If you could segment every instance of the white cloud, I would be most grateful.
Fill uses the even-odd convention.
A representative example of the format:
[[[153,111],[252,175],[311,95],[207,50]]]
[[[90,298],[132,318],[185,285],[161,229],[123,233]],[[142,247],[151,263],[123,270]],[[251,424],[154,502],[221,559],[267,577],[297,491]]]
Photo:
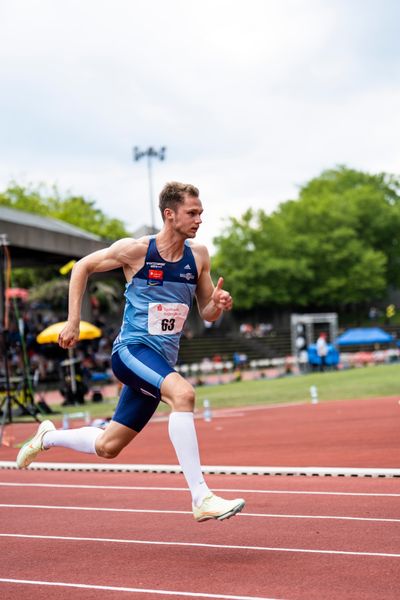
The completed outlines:
[[[5,187],[10,179],[47,182],[92,198],[107,214],[123,219],[132,230],[150,220],[146,162],[132,163],[131,146],[168,146],[166,162],[154,162],[154,187],[157,192],[166,180],[189,180],[200,187],[206,211],[201,238],[209,242],[220,230],[222,216],[240,214],[250,205],[272,211],[280,201],[296,197],[298,185],[340,162],[371,171],[399,170],[399,43],[396,28],[400,11],[395,1],[386,0],[379,4],[370,0],[202,0],[154,0],[147,4],[137,0],[3,0],[0,6],[0,186]]]

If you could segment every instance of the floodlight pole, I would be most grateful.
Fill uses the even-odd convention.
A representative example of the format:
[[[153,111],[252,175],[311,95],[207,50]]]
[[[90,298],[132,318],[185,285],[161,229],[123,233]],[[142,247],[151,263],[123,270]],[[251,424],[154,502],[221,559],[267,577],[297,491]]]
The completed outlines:
[[[155,228],[155,218],[153,198],[152,166],[151,162],[153,158],[157,158],[161,161],[165,160],[166,147],[161,147],[159,151],[157,151],[151,146],[144,151],[140,150],[136,145],[133,149],[133,160],[138,161],[142,158],[146,156],[147,158],[148,175],[149,187],[150,206],[151,216],[151,225],[154,230]]]

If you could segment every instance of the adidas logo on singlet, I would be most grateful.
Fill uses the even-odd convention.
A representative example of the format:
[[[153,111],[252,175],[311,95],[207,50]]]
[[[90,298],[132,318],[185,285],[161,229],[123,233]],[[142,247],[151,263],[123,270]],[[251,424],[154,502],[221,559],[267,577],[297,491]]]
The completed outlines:
[[[185,269],[189,269],[190,271],[191,268],[189,264],[188,264],[183,268]]]

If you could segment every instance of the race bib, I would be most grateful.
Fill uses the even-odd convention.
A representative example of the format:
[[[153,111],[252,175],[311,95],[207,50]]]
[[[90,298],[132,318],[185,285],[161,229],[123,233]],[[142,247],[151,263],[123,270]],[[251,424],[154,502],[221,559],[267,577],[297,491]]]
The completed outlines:
[[[182,331],[184,325],[190,308],[186,304],[178,303],[150,303],[148,310],[148,330],[150,335],[173,335]]]

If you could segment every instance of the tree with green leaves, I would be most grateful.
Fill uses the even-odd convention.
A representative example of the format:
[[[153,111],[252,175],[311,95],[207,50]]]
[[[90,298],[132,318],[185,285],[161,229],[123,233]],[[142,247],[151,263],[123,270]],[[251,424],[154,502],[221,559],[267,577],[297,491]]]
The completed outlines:
[[[292,306],[335,307],[339,309],[374,302],[386,295],[390,287],[400,285],[400,252],[397,234],[400,224],[400,179],[387,174],[369,174],[341,166],[324,172],[301,188],[298,199],[282,203],[273,214],[268,215],[263,211],[248,210],[239,219],[231,218],[227,228],[215,241],[217,250],[213,267],[223,269],[227,287],[235,297],[235,306],[242,309]]]

